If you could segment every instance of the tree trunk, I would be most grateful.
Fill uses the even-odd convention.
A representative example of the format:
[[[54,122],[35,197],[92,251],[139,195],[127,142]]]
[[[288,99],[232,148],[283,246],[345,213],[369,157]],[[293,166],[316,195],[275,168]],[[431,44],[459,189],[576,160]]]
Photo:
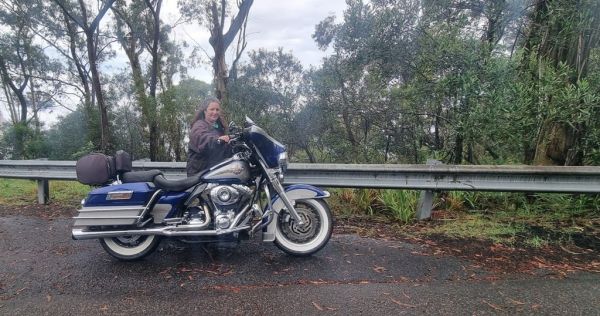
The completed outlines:
[[[314,154],[310,149],[308,145],[304,145],[306,146],[302,146],[302,147],[307,155],[310,163],[316,163],[317,161],[317,160]]]
[[[160,40],[160,13],[162,2],[162,0],[158,0],[155,7],[147,0],[146,3],[152,14],[153,18],[153,39],[152,46],[150,51],[152,58],[149,92],[148,113],[148,119],[150,143],[150,157],[151,161],[157,161],[159,143],[158,140],[158,114],[156,94],[158,73],[160,58],[159,52]]]
[[[27,126],[27,111],[28,105],[24,93],[24,91],[27,86],[31,76],[24,74],[23,83],[22,81],[18,88],[17,86],[10,76],[7,69],[6,62],[1,54],[0,57],[0,74],[3,82],[9,86],[12,91],[17,97],[21,112],[16,116],[20,119],[14,124],[15,140],[14,154],[17,159],[24,159],[24,137]],[[21,64],[23,69],[24,69],[23,64]]]
[[[463,136],[459,133],[458,135],[457,133],[455,140],[455,144],[453,156],[453,163],[458,165],[462,163],[463,153]]]
[[[92,76],[92,87],[95,94],[100,116],[100,139],[101,151],[106,153],[111,149],[109,124],[108,119],[108,112],[103,95],[102,88],[97,67],[97,58],[94,37],[94,30],[88,30],[84,33],[86,34],[86,39],[89,63]]]
[[[63,11],[64,22],[69,40],[69,46],[71,57],[74,63],[82,86],[84,91],[84,105],[83,103],[85,119],[87,123],[87,127],[89,131],[93,130],[94,123],[93,118],[93,106],[94,108],[92,93],[90,86],[88,74],[77,53],[77,45],[76,41],[78,36],[77,33],[69,19],[68,15]],[[89,132],[88,135],[88,140],[97,144],[97,140],[93,138],[93,133]]]
[[[242,0],[239,4],[238,12],[232,20],[230,26],[225,34],[224,30],[226,7],[226,1],[222,0],[220,4],[220,10],[218,10],[216,0],[212,0],[209,6],[211,20],[210,21],[210,30],[211,34],[209,41],[215,54],[212,60],[214,75],[214,80],[216,97],[221,101],[222,105],[227,106],[228,99],[227,90],[229,75],[227,65],[225,59],[225,54],[229,46],[238,33],[242,28],[248,16],[249,10],[253,3],[253,0]]]

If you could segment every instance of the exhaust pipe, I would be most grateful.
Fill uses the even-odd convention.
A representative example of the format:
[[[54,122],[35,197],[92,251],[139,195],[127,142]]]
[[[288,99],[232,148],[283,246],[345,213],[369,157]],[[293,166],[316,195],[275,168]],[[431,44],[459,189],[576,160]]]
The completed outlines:
[[[183,225],[178,227],[168,227],[152,228],[136,230],[120,230],[98,231],[91,231],[80,228],[76,228],[72,229],[72,239],[77,240],[94,239],[124,236],[135,235],[149,235],[172,236],[216,236],[229,234],[240,231],[250,229],[250,226],[237,227],[223,230],[196,230],[202,228],[202,225]]]

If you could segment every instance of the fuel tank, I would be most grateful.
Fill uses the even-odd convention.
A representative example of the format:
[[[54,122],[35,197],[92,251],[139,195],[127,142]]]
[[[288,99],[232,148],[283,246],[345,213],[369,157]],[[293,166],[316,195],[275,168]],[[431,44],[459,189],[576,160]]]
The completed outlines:
[[[214,183],[238,183],[242,184],[247,183],[250,179],[250,168],[247,162],[243,160],[229,159],[213,167],[202,176],[203,182]]]

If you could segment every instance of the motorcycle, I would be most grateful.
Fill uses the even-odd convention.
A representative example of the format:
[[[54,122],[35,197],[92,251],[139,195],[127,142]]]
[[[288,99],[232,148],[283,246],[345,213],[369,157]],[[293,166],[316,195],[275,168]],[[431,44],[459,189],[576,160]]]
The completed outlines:
[[[119,150],[114,156],[90,154],[78,160],[76,166],[77,178],[82,183],[99,187],[91,191],[82,202],[82,206],[74,220],[72,235],[74,240],[99,239],[102,246],[111,256],[124,261],[138,260],[152,253],[158,246],[163,237],[175,237],[184,242],[205,242],[238,241],[251,238],[260,234],[263,242],[274,242],[276,246],[288,254],[296,256],[309,256],[323,248],[331,237],[333,225],[331,212],[325,200],[330,193],[313,186],[304,184],[282,186],[287,164],[287,149],[247,117],[243,129],[231,124],[230,143],[234,156],[196,175],[178,180],[168,180],[160,170],[132,171],[131,159],[128,153]]]

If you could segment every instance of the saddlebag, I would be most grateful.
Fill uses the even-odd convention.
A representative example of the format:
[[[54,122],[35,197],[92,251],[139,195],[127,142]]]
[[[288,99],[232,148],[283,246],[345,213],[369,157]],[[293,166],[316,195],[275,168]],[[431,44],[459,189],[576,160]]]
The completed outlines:
[[[114,180],[116,176],[115,160],[113,157],[98,153],[94,153],[85,156],[79,159],[76,164],[76,170],[77,180],[83,184],[92,185],[104,185]]]
[[[78,214],[75,218],[74,226],[106,226],[129,225],[135,224],[148,204],[156,189],[151,183],[130,183],[128,184],[123,184],[106,186],[92,190],[84,201],[82,208],[78,210]]]

